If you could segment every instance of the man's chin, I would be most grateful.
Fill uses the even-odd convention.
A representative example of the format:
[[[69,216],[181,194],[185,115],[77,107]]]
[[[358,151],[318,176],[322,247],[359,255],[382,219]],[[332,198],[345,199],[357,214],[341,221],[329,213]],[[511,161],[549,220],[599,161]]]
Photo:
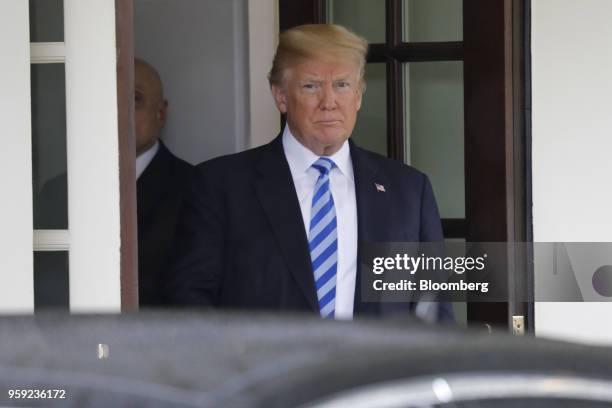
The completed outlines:
[[[318,134],[317,139],[324,143],[335,143],[342,142],[347,139],[346,133],[344,129],[341,129],[337,127],[329,127],[327,128],[322,128],[318,129]]]
[[[318,138],[319,146],[323,147],[325,151],[325,155],[330,155],[336,152],[340,148],[347,138],[342,135],[325,135],[325,136]],[[332,152],[331,154],[328,152]]]
[[[332,146],[340,144],[345,140],[342,136],[343,135],[322,135],[322,136],[318,138],[318,142],[322,145],[327,146]]]

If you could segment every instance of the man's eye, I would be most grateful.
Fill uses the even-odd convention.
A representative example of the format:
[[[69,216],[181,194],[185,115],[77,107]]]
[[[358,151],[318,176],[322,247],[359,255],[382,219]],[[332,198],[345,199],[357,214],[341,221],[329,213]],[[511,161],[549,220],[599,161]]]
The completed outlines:
[[[316,84],[310,83],[308,83],[303,85],[303,89],[310,91],[315,90],[317,88]]]
[[[339,88],[348,88],[350,87],[350,83],[347,81],[342,81],[337,84],[338,89]]]

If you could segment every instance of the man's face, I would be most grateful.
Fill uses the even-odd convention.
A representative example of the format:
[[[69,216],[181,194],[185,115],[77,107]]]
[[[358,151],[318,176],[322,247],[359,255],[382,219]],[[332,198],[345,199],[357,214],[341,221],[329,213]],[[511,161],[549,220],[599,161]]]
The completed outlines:
[[[331,155],[340,149],[345,140],[349,138],[355,125],[357,113],[360,108],[362,97],[361,86],[358,69],[354,64],[330,61],[316,60],[300,64],[287,71],[282,87],[272,85],[272,91],[277,107],[281,113],[286,113],[288,125],[296,138],[306,147],[318,155]]]
[[[146,64],[135,62],[135,117],[136,139],[136,147],[137,155],[139,155],[154,145],[158,138],[166,120],[167,108],[167,103],[163,98],[161,84],[156,76]]]

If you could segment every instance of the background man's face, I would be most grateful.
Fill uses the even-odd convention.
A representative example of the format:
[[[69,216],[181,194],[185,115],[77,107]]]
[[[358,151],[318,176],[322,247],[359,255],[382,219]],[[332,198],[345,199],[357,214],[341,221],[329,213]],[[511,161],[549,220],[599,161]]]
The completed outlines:
[[[273,86],[272,90],[278,109],[287,115],[287,122],[294,136],[305,146],[318,155],[330,155],[336,152],[350,136],[355,125],[357,113],[360,108],[362,99],[361,86],[357,67],[353,64],[334,61],[317,60],[300,64],[288,71],[282,87]]]
[[[135,117],[136,139],[136,147],[137,155],[139,155],[154,145],[158,138],[166,120],[167,107],[167,103],[163,98],[161,83],[156,75],[147,65],[135,61]]]

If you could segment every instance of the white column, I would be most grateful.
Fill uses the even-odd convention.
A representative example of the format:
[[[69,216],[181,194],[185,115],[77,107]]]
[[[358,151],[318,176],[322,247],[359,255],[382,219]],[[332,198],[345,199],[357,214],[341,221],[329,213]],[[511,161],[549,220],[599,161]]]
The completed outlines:
[[[114,0],[64,0],[65,26],[68,174],[69,196],[69,225],[71,241],[69,264],[70,270],[70,309],[74,312],[120,312],[120,234],[117,96],[115,22]]]
[[[0,75],[0,88],[2,92],[0,99],[0,111],[3,133],[0,151],[0,184],[2,191],[2,200],[0,206],[0,225],[2,229],[0,236],[0,313],[32,313],[34,304],[33,287],[33,233],[31,125],[30,59],[28,1],[19,0],[4,0],[0,5],[0,54],[2,58],[2,75]]]

